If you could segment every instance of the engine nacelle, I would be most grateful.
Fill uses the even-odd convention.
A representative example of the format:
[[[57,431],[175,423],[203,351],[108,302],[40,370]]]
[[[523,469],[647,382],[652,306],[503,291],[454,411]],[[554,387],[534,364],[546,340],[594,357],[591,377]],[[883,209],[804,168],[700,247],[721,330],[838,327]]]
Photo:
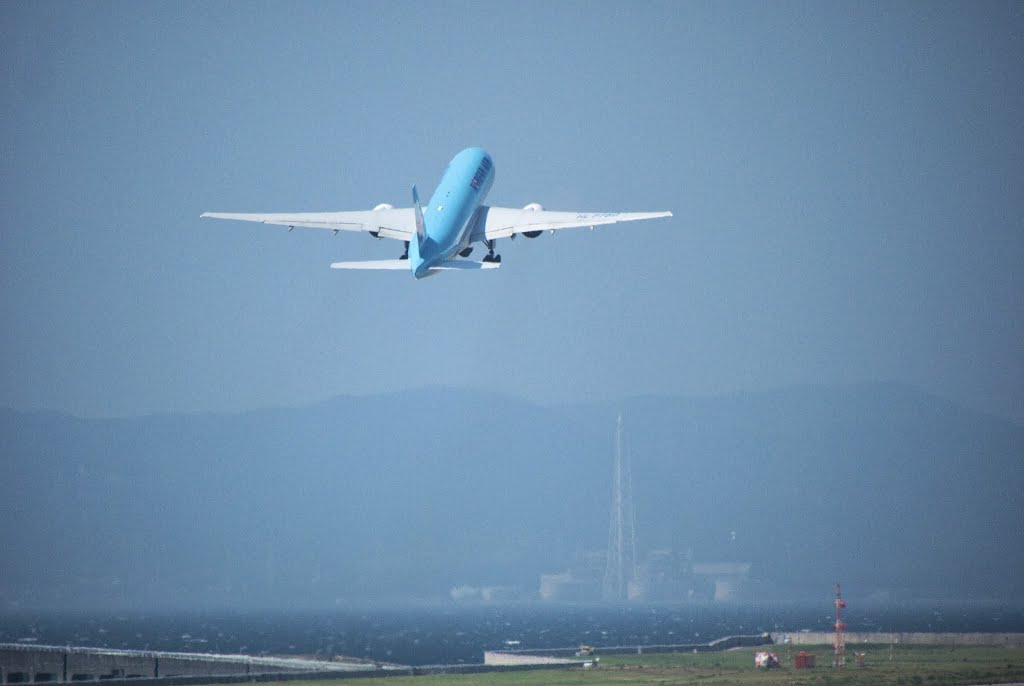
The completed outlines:
[[[524,210],[533,211],[543,211],[543,206],[538,203],[530,203],[523,208]],[[526,231],[521,234],[528,238],[534,238],[539,237],[542,233],[541,229],[534,231]]]
[[[383,204],[379,204],[373,208],[373,211],[388,210],[394,209],[393,205],[385,203],[381,203]]]

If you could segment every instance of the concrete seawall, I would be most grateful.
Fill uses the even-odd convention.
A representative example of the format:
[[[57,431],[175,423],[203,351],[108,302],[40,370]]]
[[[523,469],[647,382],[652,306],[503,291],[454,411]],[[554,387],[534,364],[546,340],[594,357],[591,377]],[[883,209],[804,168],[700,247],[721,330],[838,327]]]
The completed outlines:
[[[322,681],[354,678],[521,671],[549,668],[570,668],[582,666],[583,660],[561,659],[543,659],[501,664],[473,664],[408,666],[357,660],[345,661],[296,658],[125,650],[17,644],[0,644],[0,685],[17,684],[54,684],[101,682],[108,686],[202,686],[216,684],[260,683],[301,680]]]
[[[415,667],[353,660],[348,662],[297,658],[162,652],[16,644],[0,644],[0,685],[104,681],[109,686],[185,686],[301,680],[333,680],[366,677],[442,674],[461,674],[542,669],[578,669],[591,660],[591,656],[576,656],[577,648],[530,649],[486,652],[483,664],[435,665]],[[831,645],[834,637],[832,632],[803,632],[799,631],[728,637],[702,644],[645,645],[594,647],[592,656],[632,654],[706,652],[784,643],[795,645]],[[1024,648],[1024,633],[946,633],[846,632],[847,645],[852,648],[859,644],[899,644],[961,646],[1000,646],[1019,649]]]
[[[598,657],[605,655],[629,655],[659,653],[685,653],[718,651],[742,647],[753,647],[772,643],[770,634],[758,634],[724,637],[708,643],[685,644],[612,646],[593,648],[593,656]],[[578,663],[591,657],[576,657],[577,647],[545,649],[528,649],[485,652],[485,664],[503,665],[508,664],[548,664],[553,665]]]
[[[851,646],[857,644],[891,644],[966,646],[1002,646],[1012,648],[1024,648],[1024,633],[936,633],[914,632],[848,632],[846,634],[846,645]],[[788,642],[794,645],[833,645],[835,632],[774,632],[770,634],[772,641],[777,644]]]
[[[0,644],[0,685],[57,682],[103,681],[131,679],[133,684],[147,679],[165,682],[169,679],[191,679],[197,677],[241,677],[245,679],[269,674],[281,677],[297,673],[340,674],[371,671],[379,674],[396,666],[353,661],[332,661],[296,658],[104,649],[98,648],[10,644]]]

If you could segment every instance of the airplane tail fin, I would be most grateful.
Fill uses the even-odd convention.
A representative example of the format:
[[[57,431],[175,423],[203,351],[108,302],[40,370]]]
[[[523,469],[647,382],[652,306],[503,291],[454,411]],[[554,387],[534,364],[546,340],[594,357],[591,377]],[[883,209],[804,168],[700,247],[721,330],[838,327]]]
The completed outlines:
[[[427,242],[423,212],[415,184],[412,188],[413,203],[413,207],[415,215],[416,235],[409,243],[409,266],[415,274],[421,262],[421,250]]]
[[[417,238],[418,243],[421,245],[425,237],[425,227],[422,209],[415,184],[412,188],[413,203],[414,207]]]

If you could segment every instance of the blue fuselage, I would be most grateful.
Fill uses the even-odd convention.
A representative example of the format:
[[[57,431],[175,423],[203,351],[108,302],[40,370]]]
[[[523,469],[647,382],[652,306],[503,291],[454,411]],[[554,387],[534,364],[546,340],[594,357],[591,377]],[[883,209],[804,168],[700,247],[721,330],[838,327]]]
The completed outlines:
[[[423,209],[425,236],[420,242],[413,238],[409,253],[413,273],[417,279],[429,275],[431,267],[454,257],[469,244],[470,221],[479,205],[483,202],[494,180],[495,168],[490,156],[481,148],[468,148],[458,153],[450,162],[428,204]]]

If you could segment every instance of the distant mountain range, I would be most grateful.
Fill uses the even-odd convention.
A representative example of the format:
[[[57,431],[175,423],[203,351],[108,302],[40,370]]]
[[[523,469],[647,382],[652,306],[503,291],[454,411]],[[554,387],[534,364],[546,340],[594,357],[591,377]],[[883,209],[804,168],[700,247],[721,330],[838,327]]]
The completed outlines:
[[[632,398],[621,404],[546,408],[501,395],[440,388],[336,399],[307,407],[232,414],[163,415],[129,419],[81,419],[59,413],[0,410],[0,550],[0,610],[21,607],[305,607],[368,599],[440,599],[460,585],[503,585],[534,593],[540,573],[564,570],[589,551],[602,550],[607,542],[616,415],[623,414],[631,461],[638,550],[671,549],[698,561],[750,561],[752,588],[765,597],[803,599],[826,595],[840,578],[848,597],[1000,598],[1024,589],[1024,428],[895,384],[866,384],[692,398]]]

